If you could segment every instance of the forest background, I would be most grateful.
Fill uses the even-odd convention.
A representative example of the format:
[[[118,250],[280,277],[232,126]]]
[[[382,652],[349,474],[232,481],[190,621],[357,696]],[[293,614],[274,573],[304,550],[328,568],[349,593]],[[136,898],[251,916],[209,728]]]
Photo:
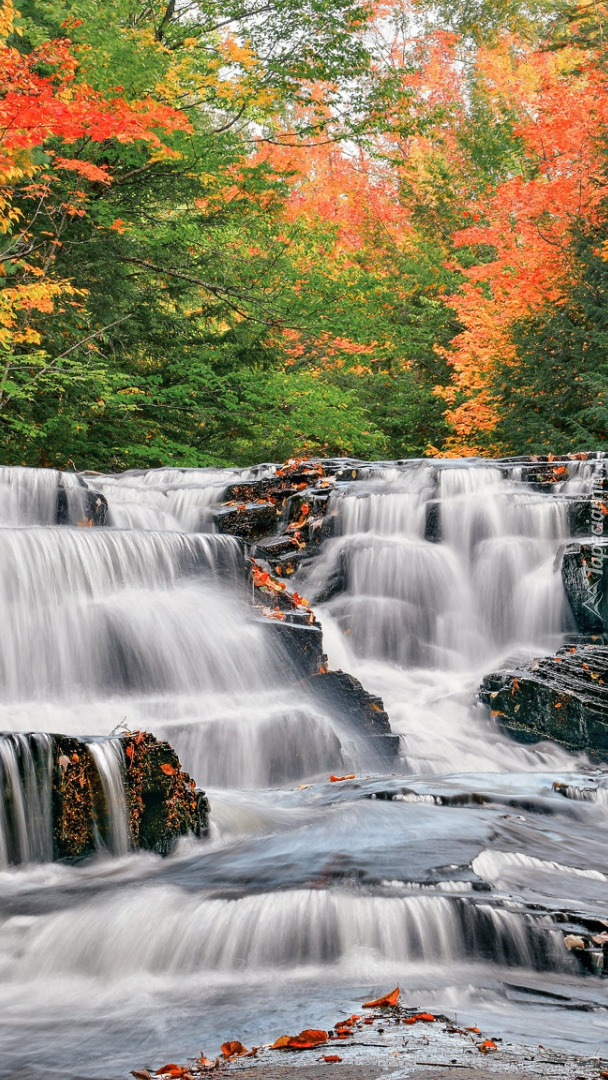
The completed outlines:
[[[575,5],[554,0],[386,0],[22,0],[0,4],[0,463],[118,470],[134,466],[247,464],[302,454],[400,458],[405,456],[539,453],[608,448],[608,127],[606,5],[590,0]]]

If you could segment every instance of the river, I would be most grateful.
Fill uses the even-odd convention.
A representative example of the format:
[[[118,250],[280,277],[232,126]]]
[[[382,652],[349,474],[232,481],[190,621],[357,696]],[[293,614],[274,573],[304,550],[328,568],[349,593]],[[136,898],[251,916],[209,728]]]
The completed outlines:
[[[330,666],[350,672],[383,701],[402,749],[390,773],[370,759],[368,748],[285,675],[284,657],[255,618],[243,582],[243,552],[236,538],[213,532],[213,513],[230,481],[273,473],[270,465],[253,470],[157,470],[84,478],[108,499],[108,525],[86,528],[86,492],[77,476],[19,468],[0,469],[0,732],[59,732],[87,737],[143,728],[168,739],[211,802],[211,837],[183,839],[169,858],[129,852],[121,796],[119,752],[111,741],[96,751],[115,818],[110,846],[75,867],[51,862],[43,792],[21,791],[20,864],[0,845],[0,1077],[115,1080],[134,1067],[216,1051],[227,1037],[251,1044],[351,1014],[363,1000],[400,984],[405,1003],[451,1013],[493,1035],[590,1054],[608,1049],[608,981],[585,975],[563,944],[563,926],[574,914],[608,920],[608,778],[606,771],[550,743],[522,746],[503,735],[474,696],[482,677],[513,659],[553,653],[574,631],[555,557],[569,533],[568,499],[592,489],[594,465],[580,463],[568,480],[539,491],[493,462],[378,463],[333,486],[329,512],[335,519],[334,535],[289,583],[310,600],[321,623]],[[318,602],[338,566],[347,567],[347,586],[330,599]],[[441,539],[424,539],[430,501],[441,507]],[[6,789],[14,763],[6,739],[0,765]],[[55,524],[59,480],[66,524]],[[356,779],[332,784],[329,775],[350,773]]]

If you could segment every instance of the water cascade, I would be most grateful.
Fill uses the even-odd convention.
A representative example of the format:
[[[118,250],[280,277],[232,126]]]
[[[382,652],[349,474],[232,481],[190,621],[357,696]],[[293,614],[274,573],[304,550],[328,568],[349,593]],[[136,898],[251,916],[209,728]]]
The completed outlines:
[[[56,1077],[118,1077],[141,1060],[179,1060],[234,1033],[255,1043],[341,1008],[354,1012],[363,1000],[402,981],[413,1004],[450,1011],[505,1036],[582,1050],[608,1045],[608,991],[563,944],[567,933],[593,935],[606,919],[604,857],[608,820],[603,768],[551,742],[516,744],[476,697],[484,675],[581,641],[560,572],[562,550],[572,537],[590,536],[589,511],[607,464],[598,456],[565,462],[327,462],[319,467],[323,485],[305,492],[290,484],[276,508],[277,558],[261,566],[281,570],[289,589],[307,597],[321,625],[330,668],[349,672],[384,703],[400,748],[393,761],[377,753],[362,731],[326,702],[296,667],[286,626],[308,628],[307,608],[288,618],[252,603],[248,542],[228,532],[224,492],[249,488],[251,514],[276,512],[264,493],[280,471],[270,464],[250,470],[166,469],[109,476],[5,468],[0,471],[0,821],[0,1077],[14,1075],[27,1062],[32,1080],[41,1080],[51,1060]],[[172,743],[189,773],[209,792],[211,836],[184,839],[166,859],[130,850],[125,750],[119,732],[142,730]],[[96,856],[81,863],[53,862],[53,732],[79,739],[98,776]],[[575,1013],[585,1008],[584,1036]],[[228,500],[237,517],[242,497]]]

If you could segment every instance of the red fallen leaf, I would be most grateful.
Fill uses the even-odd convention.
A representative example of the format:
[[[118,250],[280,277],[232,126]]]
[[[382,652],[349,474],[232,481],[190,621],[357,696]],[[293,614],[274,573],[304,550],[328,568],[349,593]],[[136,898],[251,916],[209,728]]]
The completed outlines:
[[[364,1003],[362,1007],[366,1008],[381,1007],[395,1006],[398,1002],[400,991],[399,986],[391,992],[378,999]]]
[[[134,747],[132,744],[128,744],[125,749],[125,753],[128,758],[132,759],[134,752]]]
[[[206,1058],[202,1051],[200,1056],[197,1060],[197,1065],[201,1068],[205,1070],[219,1069],[219,1058],[212,1060]]]
[[[346,1030],[342,1030],[337,1033],[337,1038],[340,1039],[345,1039],[349,1037],[351,1033],[350,1031]]]
[[[296,591],[292,595],[292,599],[297,606],[302,606],[308,608],[309,606],[308,601],[300,596]]]
[[[341,782],[347,780],[355,779],[355,774],[348,774],[341,776],[337,776],[332,774],[330,777],[330,782]]]
[[[165,763],[160,766],[162,772],[167,775],[174,775],[176,771],[172,765]]]
[[[299,1050],[315,1048],[328,1040],[328,1032],[318,1029],[307,1029],[294,1036],[284,1035],[277,1039],[269,1049],[284,1049]]]
[[[225,1059],[234,1056],[240,1056],[249,1052],[239,1040],[225,1042],[221,1047],[221,1051]]]
[[[173,1064],[169,1064],[156,1071],[155,1075],[167,1075],[175,1080],[177,1080],[185,1076],[189,1073],[189,1069],[186,1067]]]
[[[352,1028],[354,1025],[360,1018],[358,1015],[354,1015],[349,1018],[343,1021],[337,1022],[334,1026],[336,1031],[339,1032],[339,1031]]]
[[[428,1022],[434,1022],[435,1018],[433,1014],[429,1013],[421,1013],[415,1015],[414,1019],[417,1021]]]
[[[300,512],[302,516],[306,516],[310,512],[310,508],[309,504],[305,503],[300,507]]]
[[[323,1061],[332,1063],[335,1062],[341,1062],[342,1058],[337,1055],[323,1055]],[[602,1075],[608,1075],[607,1073]]]
[[[478,1050],[483,1053],[489,1053],[487,1052],[497,1051],[498,1048],[495,1042],[489,1039],[487,1039],[482,1043],[477,1046]]]
[[[374,1020],[374,1019],[370,1017],[363,1020],[363,1023],[367,1025],[373,1024]]]

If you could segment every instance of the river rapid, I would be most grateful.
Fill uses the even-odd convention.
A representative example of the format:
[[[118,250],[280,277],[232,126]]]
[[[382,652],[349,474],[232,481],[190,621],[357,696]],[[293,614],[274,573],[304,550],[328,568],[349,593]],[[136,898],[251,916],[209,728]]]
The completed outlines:
[[[183,839],[168,858],[129,852],[118,750],[111,741],[95,751],[114,819],[109,849],[76,866],[48,862],[51,840],[40,793],[21,792],[20,865],[12,865],[0,826],[0,1077],[115,1080],[134,1067],[217,1052],[225,1038],[250,1044],[350,1015],[365,1000],[400,984],[404,1004],[452,1013],[492,1035],[589,1054],[608,1050],[608,981],[585,974],[564,945],[563,927],[577,916],[608,920],[608,778],[606,771],[552,744],[520,745],[504,736],[474,695],[483,676],[515,659],[554,652],[574,631],[555,556],[568,537],[568,499],[592,490],[594,463],[579,463],[568,480],[540,492],[491,462],[372,464],[355,481],[335,483],[329,504],[335,533],[289,583],[314,604],[331,668],[344,668],[382,699],[402,749],[388,776],[370,758],[366,746],[285,675],[284,660],[248,604],[240,542],[213,531],[213,512],[229,483],[274,470],[159,470],[84,479],[108,500],[106,527],[78,527],[87,506],[78,476],[62,478],[65,524],[55,525],[58,476],[52,470],[0,469],[0,731],[101,735],[143,728],[169,740],[211,802],[211,837]],[[340,564],[348,564],[348,588],[317,604]],[[424,539],[429,501],[441,506],[441,540]],[[5,744],[0,761],[6,785],[15,765]],[[350,774],[356,779],[331,784],[330,774]]]

